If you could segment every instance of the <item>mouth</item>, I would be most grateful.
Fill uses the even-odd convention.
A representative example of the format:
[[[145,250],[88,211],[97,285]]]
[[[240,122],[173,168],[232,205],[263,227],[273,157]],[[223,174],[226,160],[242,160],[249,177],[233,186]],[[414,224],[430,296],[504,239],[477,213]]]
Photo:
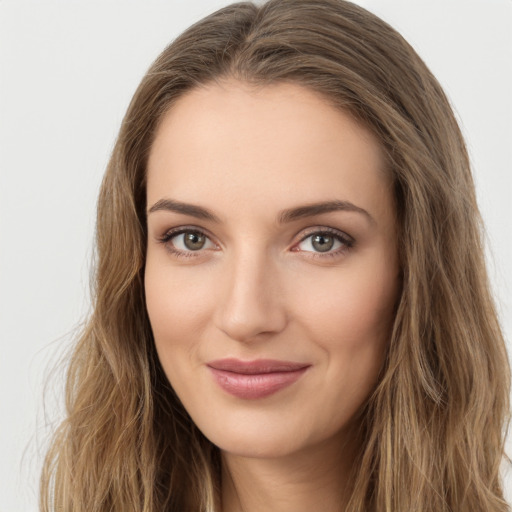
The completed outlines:
[[[304,374],[311,365],[302,363],[265,359],[249,361],[243,361],[229,358],[210,362],[207,365],[217,383],[225,392],[242,399],[260,399],[271,395],[293,384]]]

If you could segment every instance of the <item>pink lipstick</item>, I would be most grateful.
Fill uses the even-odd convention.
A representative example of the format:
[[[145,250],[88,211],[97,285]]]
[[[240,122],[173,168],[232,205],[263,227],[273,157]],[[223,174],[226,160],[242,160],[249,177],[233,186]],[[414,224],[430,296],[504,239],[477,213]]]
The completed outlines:
[[[248,399],[257,399],[266,397],[292,384],[300,378],[310,366],[310,364],[264,359],[245,361],[230,358],[209,362],[207,365],[217,383],[226,392],[239,398]]]

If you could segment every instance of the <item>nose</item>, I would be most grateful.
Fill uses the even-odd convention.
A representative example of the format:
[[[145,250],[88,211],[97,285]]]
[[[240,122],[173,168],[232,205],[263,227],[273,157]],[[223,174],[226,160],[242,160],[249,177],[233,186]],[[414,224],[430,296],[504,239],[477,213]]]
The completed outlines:
[[[248,255],[238,257],[230,262],[226,262],[225,277],[219,291],[218,303],[215,314],[215,320],[217,327],[232,339],[242,342],[251,342],[261,339],[265,339],[282,331],[286,325],[287,319],[283,296],[280,289],[279,273],[275,265],[262,255]]]

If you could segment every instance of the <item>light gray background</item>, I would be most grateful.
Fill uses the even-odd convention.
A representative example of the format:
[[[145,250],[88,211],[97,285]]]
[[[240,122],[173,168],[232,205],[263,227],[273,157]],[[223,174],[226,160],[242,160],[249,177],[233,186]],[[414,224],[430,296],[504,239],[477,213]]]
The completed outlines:
[[[0,0],[0,419],[0,512],[27,512],[37,510],[37,480],[47,435],[58,416],[64,370],[59,370],[49,386],[48,417],[44,414],[42,396],[47,367],[69,347],[73,329],[88,312],[88,280],[93,237],[96,193],[122,117],[133,92],[148,66],[169,41],[193,22],[229,2],[225,0],[31,0]],[[390,22],[413,44],[444,86],[458,114],[471,153],[480,205],[488,230],[490,271],[508,343],[512,341],[512,176],[512,0],[361,0],[356,1]]]

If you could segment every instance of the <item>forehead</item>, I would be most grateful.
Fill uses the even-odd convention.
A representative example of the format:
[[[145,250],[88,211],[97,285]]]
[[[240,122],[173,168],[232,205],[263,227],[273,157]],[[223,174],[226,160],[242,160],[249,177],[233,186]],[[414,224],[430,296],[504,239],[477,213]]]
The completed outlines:
[[[383,191],[388,194],[389,176],[385,173],[383,151],[375,136],[348,114],[334,107],[317,93],[297,84],[283,83],[257,88],[233,81],[193,89],[181,97],[163,117],[150,153],[148,165],[148,205],[166,195],[189,202],[221,200],[226,199],[242,208],[249,201],[254,201],[254,206],[268,207],[275,203],[284,208],[300,203],[330,199],[360,201],[368,206],[382,202]]]

